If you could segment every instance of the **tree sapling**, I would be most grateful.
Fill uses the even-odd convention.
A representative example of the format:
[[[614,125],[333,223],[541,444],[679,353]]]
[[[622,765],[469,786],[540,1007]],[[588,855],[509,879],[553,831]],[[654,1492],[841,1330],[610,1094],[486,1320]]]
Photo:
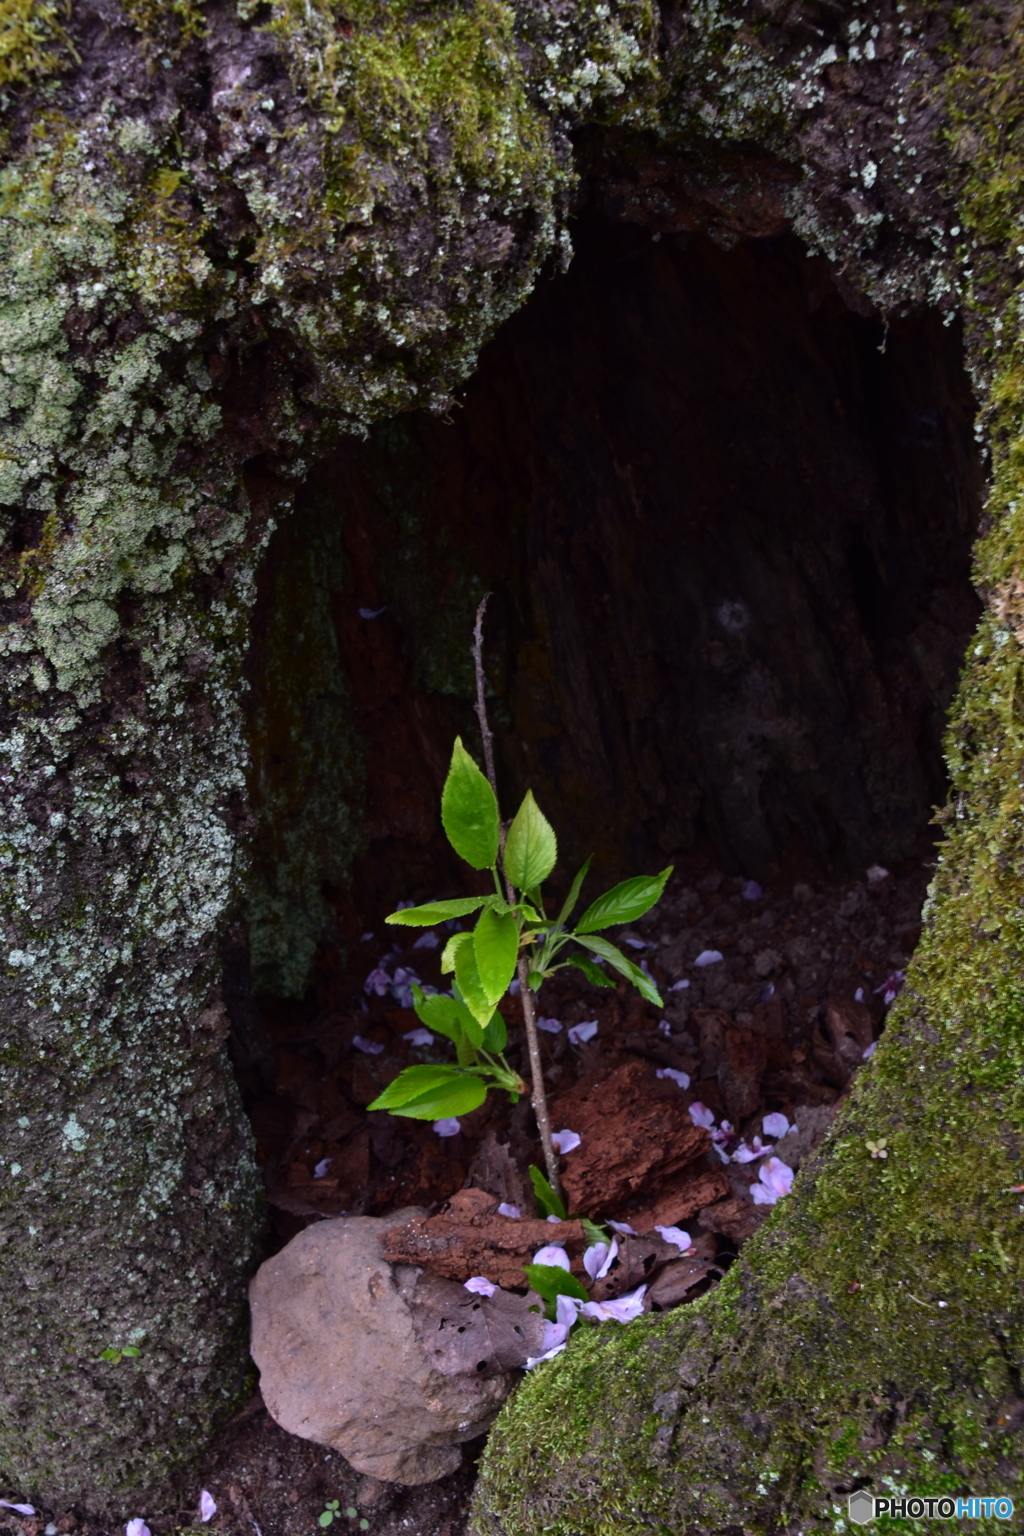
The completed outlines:
[[[572,928],[570,924],[591,859],[578,872],[556,919],[547,918],[541,889],[557,863],[557,837],[529,790],[509,826],[502,822],[498,802],[491,735],[484,700],[481,629],[486,597],[478,608],[473,649],[477,681],[477,711],[483,739],[486,777],[457,737],[441,801],[442,824],[451,846],[475,869],[492,873],[494,895],[464,897],[401,909],[386,918],[391,925],[427,927],[479,913],[474,931],[453,933],[441,957],[441,973],[453,975],[452,993],[428,995],[416,984],[412,988],[415,1011],[424,1025],[454,1042],[457,1064],[419,1065],[404,1069],[368,1107],[426,1121],[467,1114],[483,1103],[491,1086],[506,1090],[514,1102],[527,1086],[505,1059],[506,1025],[496,1007],[518,975],[532,1075],[532,1100],[545,1157],[550,1192],[560,1204],[561,1187],[544,1088],[537,1026],[536,993],[545,979],[566,965],[578,966],[592,983],[606,988],[614,983],[599,966],[607,964],[659,1008],[663,1003],[653,981],[597,930],[637,920],[658,901],[673,868],[623,881],[593,902]],[[543,1194],[539,1172],[534,1185]]]

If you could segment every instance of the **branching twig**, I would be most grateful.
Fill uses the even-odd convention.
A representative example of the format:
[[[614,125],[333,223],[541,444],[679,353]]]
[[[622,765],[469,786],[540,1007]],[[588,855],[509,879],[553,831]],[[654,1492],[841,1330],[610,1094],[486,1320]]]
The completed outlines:
[[[528,983],[529,968],[526,955],[520,954],[517,967],[530,1061],[532,1084],[532,1102],[543,1149],[549,1182],[555,1194],[562,1198],[557,1154],[554,1148],[544,1086],[534,995]],[[485,594],[478,606],[474,631],[473,652],[477,693],[476,711],[482,736],[486,773],[496,800],[498,796],[493,753],[493,738],[488,721],[485,699],[485,683],[482,656],[483,635],[482,626],[489,594]],[[512,904],[515,894],[503,869],[505,829],[499,812],[500,852],[499,861],[508,901]]]

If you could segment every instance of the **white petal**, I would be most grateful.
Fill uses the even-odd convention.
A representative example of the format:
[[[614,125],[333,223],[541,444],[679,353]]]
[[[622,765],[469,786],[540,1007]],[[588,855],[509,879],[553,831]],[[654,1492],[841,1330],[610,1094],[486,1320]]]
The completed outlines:
[[[570,1261],[563,1247],[553,1244],[542,1247],[534,1254],[532,1262],[539,1265],[560,1267],[567,1272],[570,1270]]]
[[[446,1138],[454,1136],[460,1133],[461,1125],[458,1118],[443,1118],[432,1123],[432,1128],[439,1137]]]
[[[720,951],[713,949],[708,949],[702,951],[696,958],[693,963],[696,968],[704,968],[722,961],[724,957]]]
[[[552,1143],[556,1149],[562,1156],[578,1148],[581,1144],[581,1138],[575,1131],[564,1129],[552,1134]]]
[[[487,1297],[493,1296],[499,1288],[484,1276],[473,1276],[464,1283],[464,1287],[469,1292]]]
[[[511,1203],[503,1202],[498,1207],[498,1214],[511,1219],[520,1219],[521,1213],[518,1207]]]
[[[668,1226],[656,1225],[654,1229],[660,1234],[663,1240],[676,1246],[683,1252],[687,1251],[692,1245],[692,1238],[686,1231],[674,1226]]]
[[[682,1089],[687,1089],[690,1085],[691,1080],[688,1074],[682,1070],[669,1067],[663,1067],[656,1070],[656,1076],[660,1079],[671,1079]]]

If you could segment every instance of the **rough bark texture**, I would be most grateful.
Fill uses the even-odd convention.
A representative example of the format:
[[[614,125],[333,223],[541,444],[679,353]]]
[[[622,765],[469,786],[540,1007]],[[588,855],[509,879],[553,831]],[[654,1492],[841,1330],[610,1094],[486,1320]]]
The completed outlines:
[[[240,1395],[246,1371],[243,1304],[260,1204],[247,1130],[224,1054],[216,946],[241,874],[246,812],[243,664],[260,550],[308,463],[334,436],[418,405],[443,413],[483,343],[525,298],[544,263],[564,250],[573,125],[610,119],[679,167],[675,217],[726,236],[789,226],[886,312],[925,301],[946,316],[962,307],[996,475],[978,571],[989,600],[950,732],[956,798],[927,933],[899,1019],[821,1155],[730,1282],[696,1312],[578,1344],[524,1387],[495,1438],[481,1492],[481,1528],[512,1532],[646,1529],[687,1519],[698,1529],[831,1528],[831,1489],[906,1463],[915,1487],[1014,1481],[1021,1315],[1017,1204],[1002,1190],[1021,1179],[1020,649],[1024,639],[1018,283],[1018,66],[1011,8],[760,6],[518,3],[295,0],[4,6],[0,333],[3,731],[4,1007],[0,1068],[0,1304],[6,1325],[0,1405],[0,1473],[30,1496],[102,1504],[164,1478]],[[269,970],[305,964],[276,933],[290,891],[308,882],[298,845],[274,855],[282,884],[253,888]],[[607,193],[648,226],[663,183],[627,154]],[[332,769],[350,801],[358,797],[358,750]],[[360,834],[340,829],[333,858],[342,879]],[[883,1169],[866,1156],[863,1140],[881,1131],[893,1152]],[[328,736],[352,741],[327,684]]]

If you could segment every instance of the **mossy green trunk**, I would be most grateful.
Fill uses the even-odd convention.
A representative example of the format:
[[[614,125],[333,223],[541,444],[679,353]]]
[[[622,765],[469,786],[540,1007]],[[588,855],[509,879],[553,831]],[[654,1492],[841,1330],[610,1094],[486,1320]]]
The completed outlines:
[[[564,6],[471,0],[417,7],[404,0],[206,0],[68,6],[0,2],[0,471],[4,988],[0,1072],[0,1304],[5,1332],[0,1394],[0,1478],[26,1495],[115,1507],[119,1489],[152,1486],[195,1447],[246,1386],[244,1293],[261,1205],[249,1137],[227,1064],[217,945],[230,906],[243,895],[248,821],[243,668],[259,555],[310,457],[335,434],[417,405],[444,412],[484,342],[568,244],[563,217],[572,185],[570,128],[597,119],[700,154],[751,142],[787,160],[791,225],[884,307],[928,300],[951,316],[968,299],[978,381],[991,380],[1002,476],[982,575],[994,594],[953,737],[959,798],[926,943],[894,1032],[818,1163],[741,1268],[703,1309],[579,1345],[520,1393],[489,1453],[480,1520],[501,1529],[622,1529],[643,1520],[765,1523],[784,1499],[816,1511],[831,1480],[904,1442],[982,1481],[1004,1441],[986,1417],[1015,1388],[1017,1221],[1019,1105],[1019,657],[1024,624],[1016,486],[1021,365],[997,344],[1016,332],[1015,62],[1000,12],[969,36],[961,11],[866,6],[840,19],[797,4],[769,26],[771,6],[728,13],[709,0],[659,18],[643,0]],[[269,971],[302,969],[281,917],[315,866],[293,840],[262,827],[255,897]],[[358,837],[358,803],[334,827],[331,857],[339,871]],[[330,702],[332,740],[347,741],[341,695]],[[336,781],[356,801],[358,750]],[[883,1165],[863,1145],[881,1130],[893,1150]],[[258,817],[274,816],[275,792],[251,798]],[[300,759],[289,792],[307,802]]]

